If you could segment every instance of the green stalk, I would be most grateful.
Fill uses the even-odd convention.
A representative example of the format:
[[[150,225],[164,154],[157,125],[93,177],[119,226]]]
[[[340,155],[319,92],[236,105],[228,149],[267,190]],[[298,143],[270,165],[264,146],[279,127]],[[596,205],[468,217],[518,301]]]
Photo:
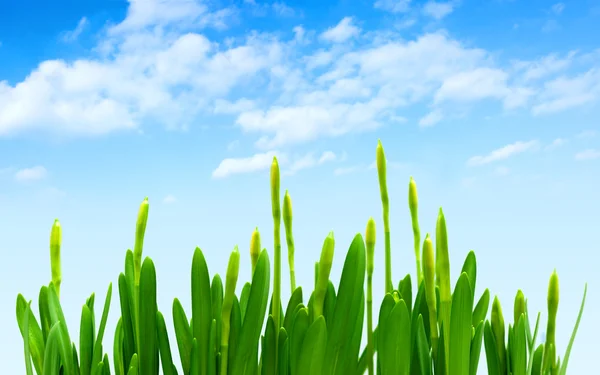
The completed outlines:
[[[321,254],[320,260],[318,264],[318,272],[316,288],[315,287],[313,304],[314,310],[314,321],[320,316],[323,315],[324,300],[328,286],[330,271],[332,266],[334,251],[334,244],[335,244],[333,232],[330,232],[324,241]]]
[[[436,225],[436,271],[438,275],[440,296],[440,311],[441,323],[443,326],[444,345],[447,373],[449,373],[448,360],[450,357],[450,326],[451,304],[450,270],[449,255],[445,217],[440,207]]]
[[[423,247],[423,271],[425,290],[425,294],[429,315],[430,330],[432,354],[434,361],[436,360],[438,351],[438,339],[439,341],[437,314],[437,300],[435,292],[435,285],[434,281],[435,273],[435,265],[433,244],[428,234],[427,233]]]
[[[384,235],[385,237],[385,293],[392,293],[393,287],[391,269],[391,244],[389,218],[389,198],[387,189],[386,174],[386,160],[383,147],[379,139],[376,151],[376,160],[381,198],[383,209]]]
[[[276,157],[274,157],[271,168],[271,186],[272,212],[274,224],[274,286],[272,303],[272,313],[275,326],[278,332],[280,327],[281,291],[281,253],[280,230],[281,221],[280,198],[280,174],[278,162]],[[278,341],[279,335],[275,334],[275,369],[277,369],[278,351]]]
[[[498,363],[500,370],[500,374],[506,374],[507,372],[506,344],[505,335],[505,323],[500,302],[497,295],[494,300],[492,305],[491,320],[491,325],[496,344],[496,349],[498,356]]]
[[[136,233],[134,249],[134,265],[135,285],[139,286],[140,273],[144,238],[148,216],[149,204],[147,196],[141,204],[139,210],[136,225]]]
[[[414,240],[414,249],[416,260],[417,273],[418,285],[420,285],[423,279],[420,251],[420,232],[418,220],[418,200],[417,189],[416,184],[413,178],[414,177],[410,177],[409,188],[409,205],[411,216]]]
[[[148,216],[149,206],[148,197],[145,197],[139,208],[136,226],[136,231],[133,256],[134,270],[134,316],[135,318],[134,327],[136,331],[135,335],[138,340],[137,344],[138,352],[143,345],[140,341],[139,312],[139,289],[141,269],[141,264],[144,238]]]
[[[518,321],[521,315],[522,314],[526,314],[525,302],[525,298],[523,292],[519,289],[515,297],[514,306],[514,327],[517,327]]]
[[[373,361],[374,353],[373,328],[372,295],[372,279],[374,268],[374,253],[376,238],[376,227],[372,216],[367,223],[365,238],[366,243],[367,259],[367,327],[368,331],[367,342],[367,350],[368,372],[369,375],[374,375],[374,365]]]
[[[55,287],[57,296],[60,297],[60,287],[62,282],[61,265],[61,252],[62,232],[60,224],[57,218],[53,224],[51,231],[50,240],[51,273],[52,281]]]
[[[253,275],[260,254],[261,248],[261,244],[260,235],[257,227],[255,229],[252,234],[250,244],[250,252],[252,268],[252,273]]]
[[[228,359],[228,355],[231,313],[239,271],[240,255],[237,246],[236,246],[230,256],[226,277],[226,288],[222,308],[222,317],[221,322],[222,326],[221,335],[221,351],[221,362],[220,375],[227,375]]]
[[[559,282],[556,270],[554,270],[550,278],[548,289],[547,301],[548,315],[545,349],[543,358],[543,373],[550,370],[552,375],[557,374],[556,353],[556,344],[555,340],[556,328],[556,320],[559,301]]]
[[[288,261],[289,265],[290,277],[291,293],[293,294],[296,288],[295,274],[294,259],[294,240],[292,230],[292,220],[293,216],[292,212],[292,203],[291,198],[287,190],[286,191],[284,196],[283,209],[283,218],[285,230],[287,246],[288,248]]]

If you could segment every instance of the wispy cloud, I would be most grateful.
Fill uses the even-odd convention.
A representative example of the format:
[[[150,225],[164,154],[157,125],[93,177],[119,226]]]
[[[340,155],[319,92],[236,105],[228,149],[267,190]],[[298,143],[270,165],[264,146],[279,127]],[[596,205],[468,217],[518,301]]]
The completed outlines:
[[[341,43],[358,36],[360,33],[360,28],[355,25],[353,17],[344,17],[337,25],[328,29],[321,34],[321,39],[331,42],[336,43]]]
[[[441,111],[437,109],[430,112],[419,120],[419,126],[423,127],[427,127],[435,125],[443,119],[443,115]]]
[[[318,159],[313,152],[308,153],[305,155],[296,159],[282,172],[286,175],[292,175],[296,173],[301,170],[312,168],[318,165],[321,165],[328,162],[336,160],[336,155],[331,151],[324,151]]]
[[[576,154],[575,157],[576,160],[581,161],[591,160],[598,159],[600,158],[600,150],[594,149],[587,149]]]
[[[19,170],[15,173],[15,180],[22,182],[28,182],[35,181],[43,179],[47,176],[47,171],[45,167],[41,166],[35,166],[30,168],[26,168]]]
[[[335,176],[339,176],[348,174],[356,172],[362,169],[364,169],[364,166],[360,165],[357,165],[353,166],[345,167],[341,167],[334,169],[334,172],[333,172]]]
[[[467,165],[472,166],[479,166],[491,163],[498,161],[507,159],[515,155],[529,151],[535,150],[539,148],[539,142],[536,140],[526,142],[518,141],[495,150],[486,155],[480,156],[476,156],[472,157],[467,161]]]
[[[240,158],[230,158],[224,159],[212,173],[212,177],[216,179],[220,179],[237,174],[244,174],[251,173],[268,169],[270,167],[274,157],[280,154],[275,151],[271,151],[263,153],[258,153],[250,157]]]
[[[393,13],[404,13],[408,11],[410,7],[411,0],[378,0],[374,2],[374,8],[386,11]]]
[[[423,13],[426,15],[438,20],[442,19],[448,15],[453,12],[455,5],[451,2],[446,2],[428,1],[423,8]]]
[[[62,38],[63,41],[68,43],[76,41],[83,32],[88,25],[89,23],[88,19],[86,17],[82,17],[79,21],[75,29],[63,33]]]
[[[562,13],[565,8],[565,5],[566,4],[558,2],[560,3],[553,4],[551,8],[552,13],[559,15]]]
[[[564,145],[568,142],[568,140],[564,138],[555,138],[550,144],[546,145],[545,149],[548,150],[553,150],[558,148]]]
[[[176,196],[169,194],[163,199],[163,203],[166,204],[171,204],[177,202]]]

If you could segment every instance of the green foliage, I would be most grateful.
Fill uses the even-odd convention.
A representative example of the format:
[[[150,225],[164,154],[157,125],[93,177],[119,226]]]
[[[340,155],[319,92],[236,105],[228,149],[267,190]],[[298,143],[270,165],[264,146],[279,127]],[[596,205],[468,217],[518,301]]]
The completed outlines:
[[[81,312],[78,346],[72,341],[60,302],[62,229],[57,219],[52,226],[50,240],[51,282],[39,290],[39,321],[32,310],[31,303],[19,293],[16,303],[17,324],[23,338],[26,375],[129,375],[361,375],[368,371],[370,375],[476,375],[483,347],[488,375],[566,375],[569,358],[584,309],[587,285],[573,332],[563,358],[557,356],[555,336],[559,303],[558,275],[553,271],[549,282],[547,336],[545,342],[537,343],[540,320],[539,312],[532,332],[526,298],[520,289],[514,300],[512,323],[506,322],[498,296],[494,298],[489,319],[490,291],[486,290],[476,299],[477,262],[474,250],[468,253],[456,283],[451,290],[449,244],[444,212],[439,208],[434,240],[427,234],[421,244],[416,182],[410,177],[408,198],[417,268],[415,290],[410,274],[400,280],[396,290],[392,280],[390,227],[385,154],[380,141],[375,152],[383,213],[383,233],[385,256],[385,294],[377,316],[373,316],[372,276],[375,268],[376,222],[369,218],[364,239],[360,233],[355,236],[346,254],[340,279],[336,284],[330,279],[335,243],[332,231],[325,239],[320,259],[315,263],[315,287],[305,295],[302,288],[295,285],[293,222],[291,197],[286,190],[281,209],[279,165],[274,158],[271,169],[271,200],[274,225],[274,263],[272,268],[267,250],[262,248],[258,228],[253,231],[250,243],[251,280],[244,283],[239,296],[235,294],[240,266],[240,254],[236,245],[230,257],[224,284],[219,274],[211,275],[202,249],[194,249],[191,268],[191,314],[187,314],[177,297],[172,302],[172,322],[166,322],[157,302],[157,270],[151,258],[143,258],[143,245],[149,209],[148,198],[143,199],[138,213],[133,250],[126,250],[124,269],[118,276],[119,318],[115,329],[111,363],[103,348],[103,339],[112,298],[112,283],[108,288],[100,320],[97,328],[93,293],[86,301]],[[283,218],[292,291],[287,304],[281,302],[281,252],[280,223]],[[366,347],[360,352],[365,316],[367,331]],[[167,327],[173,323],[175,339],[170,342]],[[270,288],[272,269],[275,286]]]

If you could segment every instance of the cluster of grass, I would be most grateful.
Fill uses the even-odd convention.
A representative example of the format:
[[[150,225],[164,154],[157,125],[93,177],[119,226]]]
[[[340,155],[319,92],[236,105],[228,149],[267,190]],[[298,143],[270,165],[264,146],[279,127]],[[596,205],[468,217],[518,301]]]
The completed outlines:
[[[71,339],[60,303],[61,268],[60,263],[61,229],[58,220],[53,224],[50,241],[52,282],[39,290],[39,321],[26,298],[18,294],[16,316],[23,339],[27,375],[90,375],[154,375],[158,374],[223,375],[363,375],[476,375],[483,345],[489,375],[565,375],[570,353],[584,307],[587,284],[570,342],[562,359],[556,353],[555,331],[559,296],[558,275],[552,272],[548,289],[548,317],[545,342],[538,343],[539,312],[532,332],[526,298],[521,291],[517,292],[513,307],[513,323],[507,326],[498,297],[493,300],[489,320],[490,294],[488,288],[479,296],[475,296],[477,269],[475,252],[468,253],[456,283],[452,290],[445,216],[439,209],[434,240],[427,234],[422,242],[418,220],[418,201],[415,180],[410,179],[408,196],[413,228],[417,275],[415,289],[409,273],[395,286],[392,279],[388,196],[386,182],[386,161],[383,148],[379,142],[376,154],[383,213],[385,260],[385,294],[377,317],[373,317],[373,276],[376,227],[373,218],[368,220],[364,237],[357,233],[348,250],[340,279],[336,286],[329,277],[333,259],[335,240],[332,232],[325,238],[320,258],[315,265],[315,288],[306,295],[295,282],[292,202],[287,190],[281,204],[279,166],[275,158],[271,168],[271,190],[274,227],[273,269],[267,250],[262,248],[258,230],[253,231],[250,248],[252,279],[244,284],[240,296],[236,295],[240,257],[237,247],[231,253],[224,283],[218,273],[211,278],[202,250],[195,248],[191,270],[191,317],[176,297],[171,308],[176,341],[171,343],[167,334],[167,324],[157,304],[157,278],[154,264],[150,257],[141,260],[149,206],[147,198],[142,202],[137,219],[135,247],[126,253],[124,270],[118,277],[120,316],[115,331],[111,357],[104,350],[103,337],[111,303],[112,283],[108,289],[97,331],[93,293],[82,307],[78,347]],[[281,300],[281,224],[283,220],[290,272],[291,296],[285,307]],[[367,324],[367,345],[361,353],[363,326]],[[270,290],[271,270],[274,274],[274,289]]]

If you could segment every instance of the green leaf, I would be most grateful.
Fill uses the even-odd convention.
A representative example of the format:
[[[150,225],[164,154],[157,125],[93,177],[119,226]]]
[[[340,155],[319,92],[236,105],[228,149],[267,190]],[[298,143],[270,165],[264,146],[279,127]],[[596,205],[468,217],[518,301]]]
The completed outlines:
[[[503,375],[500,369],[500,363],[497,350],[495,337],[493,333],[491,325],[489,321],[485,321],[484,332],[484,337],[485,349],[487,364],[488,375]]]
[[[128,371],[133,354],[136,353],[135,318],[134,312],[133,295],[129,292],[133,289],[128,285],[129,281],[125,274],[120,273],[118,281],[119,295],[121,311],[123,338],[123,360],[124,370]]]
[[[298,370],[297,375],[303,375],[322,374],[323,363],[325,354],[325,348],[327,344],[327,329],[324,317],[320,315],[311,325],[308,329],[303,341],[300,353],[300,357],[297,369]]]
[[[140,274],[140,282],[139,325],[140,343],[143,343],[139,349],[139,365],[140,373],[146,375],[158,375],[157,358],[157,317],[156,282],[156,273],[154,265],[150,258],[146,257],[143,262]]]
[[[533,355],[533,358],[531,375],[542,375],[542,365],[544,349],[544,345],[540,344],[535,351]]]
[[[296,313],[292,323],[290,339],[290,359],[291,375],[298,375],[302,369],[299,368],[300,356],[304,339],[309,327],[309,322],[308,309],[302,308],[296,312]]]
[[[587,291],[587,282],[584,288],[584,293],[577,319],[568,345],[565,354],[563,358],[562,365],[560,366],[559,375],[566,375],[566,371],[571,351],[575,338],[580,322],[584,309]]]
[[[364,241],[361,234],[357,234],[354,239],[347,254],[341,276],[332,324],[328,328],[328,341],[325,360],[323,369],[324,373],[331,375],[337,375],[344,374],[344,366],[340,362],[346,357],[345,352],[349,347],[349,343],[353,336],[354,324],[356,321],[359,310],[359,306],[362,301],[361,293],[357,293],[358,290],[363,290],[366,270],[366,258]]]
[[[29,331],[23,335],[24,343],[24,353],[25,357],[26,375],[33,375],[31,360],[31,356],[29,342]],[[29,321],[31,308],[31,302],[28,302],[25,309],[24,314],[24,320],[23,324],[28,330],[29,325]]]
[[[190,374],[190,365],[192,353],[193,338],[186,314],[179,300],[175,297],[173,304],[173,314],[174,328],[183,371],[184,374]]]
[[[123,358],[123,339],[122,318],[119,318],[116,329],[115,330],[113,348],[113,359],[115,371],[115,375],[124,375],[125,369]]]
[[[476,305],[473,311],[472,320],[472,327],[478,327],[479,323],[485,320],[489,307],[490,298],[490,294],[488,289],[486,288]]]
[[[199,353],[199,365],[200,372],[194,375],[207,375],[208,340],[210,333],[210,328],[212,320],[212,309],[211,290],[209,273],[205,258],[200,248],[196,248],[194,253],[192,267],[192,281],[191,285],[192,299],[192,316],[193,322],[192,329],[193,337],[197,340],[197,344]]]
[[[174,375],[173,370],[174,365],[173,364],[172,356],[169,341],[167,329],[163,314],[159,311],[157,311],[156,319],[157,325],[157,336],[161,362],[163,371],[163,375]]]
[[[416,347],[417,356],[421,375],[428,375],[432,374],[431,359],[427,335],[425,331],[424,320],[423,316],[420,314],[418,314],[417,322]]]
[[[405,302],[406,303],[409,314],[410,316],[412,313],[412,285],[411,278],[410,274],[408,274],[400,281],[399,285],[398,290]]]
[[[31,309],[28,310],[28,326],[25,325],[24,321],[28,304],[25,299],[21,294],[18,293],[16,307],[16,314],[18,325],[22,336],[25,340],[25,335],[29,336],[27,337],[34,367],[37,374],[40,374],[44,368],[45,346],[46,346],[42,331]]]
[[[462,268],[461,273],[467,273],[471,289],[472,295],[471,299],[474,300],[474,295],[476,288],[476,278],[477,274],[476,257],[475,252],[471,250],[468,254],[465,260]],[[475,327],[478,325],[479,321],[472,325]]]
[[[256,358],[254,354],[256,350],[260,336],[266,311],[269,294],[270,276],[270,268],[269,259],[266,250],[263,249],[260,255],[252,278],[252,282],[249,294],[246,311],[241,328],[239,339],[240,344],[237,350],[236,355],[231,368],[233,375],[244,375],[248,374],[247,369],[252,361]]]
[[[511,349],[512,353],[511,355],[512,367],[511,367],[513,375],[526,375],[527,363],[527,340],[525,326],[525,315],[521,314],[517,324],[513,329],[513,341]]]
[[[80,361],[80,375],[91,375],[93,354],[94,340],[93,323],[92,319],[93,313],[85,303],[82,307],[82,311],[80,323],[80,335],[79,339]]]
[[[484,325],[484,321],[480,321],[471,340],[470,353],[470,358],[469,375],[477,375],[477,373],[481,351]]]
[[[109,312],[110,308],[112,293],[112,283],[110,283],[108,289],[106,296],[102,315],[97,337],[94,344],[93,355],[92,360],[93,366],[102,361],[102,343],[106,325]]]
[[[471,286],[467,273],[463,272],[456,284],[452,298],[450,325],[450,336],[449,340],[450,346],[449,373],[453,375],[468,375],[470,366],[470,355],[471,329],[473,302],[473,295],[471,291]]]
[[[51,327],[50,314],[49,309],[48,290],[48,286],[42,286],[40,290],[38,303],[39,307],[40,318],[40,322],[43,335],[44,341],[46,341]]]

